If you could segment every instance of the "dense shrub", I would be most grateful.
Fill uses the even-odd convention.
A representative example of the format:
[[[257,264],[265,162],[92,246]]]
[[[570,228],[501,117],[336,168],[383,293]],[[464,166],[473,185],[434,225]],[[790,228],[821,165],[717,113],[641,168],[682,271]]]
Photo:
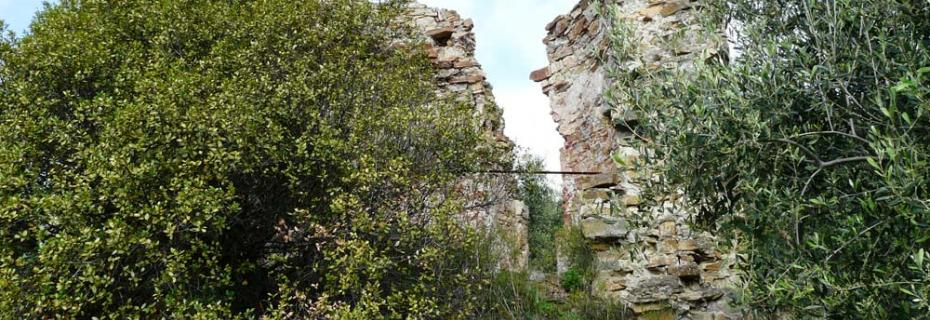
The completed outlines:
[[[520,175],[517,194],[527,205],[530,211],[529,232],[530,267],[529,271],[516,272],[504,270],[495,274],[480,295],[483,307],[478,314],[478,319],[573,320],[607,320],[632,318],[630,311],[619,302],[593,296],[592,282],[595,270],[595,254],[579,228],[567,228],[562,225],[561,209],[556,192],[543,175],[533,174]],[[515,171],[530,172],[541,171],[543,167],[540,159],[524,155],[515,165]],[[497,261],[496,252],[490,248],[493,241],[482,241],[478,251],[482,261]],[[570,268],[560,275],[556,273],[557,253],[562,253]],[[543,278],[530,279],[530,274],[543,275]]]
[[[223,318],[248,317],[289,318],[463,318],[475,310],[475,293],[486,277],[472,257],[477,240],[449,217],[462,208],[453,191],[457,172],[474,172],[476,159],[494,158],[476,153],[479,137],[471,109],[435,100],[425,53],[395,43],[406,37],[403,28],[393,25],[403,1],[394,1],[376,6],[365,0],[301,1],[177,1],[167,0],[93,1],[64,0],[43,9],[25,37],[0,42],[0,318]]]
[[[544,288],[540,284],[529,280],[528,274],[524,272],[505,272],[497,273],[486,289],[482,296],[485,300],[486,307],[481,315],[480,319],[494,320],[499,319],[525,319],[529,320],[542,319],[557,319],[560,312],[558,306],[547,298],[543,293]]]
[[[581,290],[585,287],[585,280],[583,277],[582,272],[575,267],[571,267],[560,275],[560,284],[563,290],[569,292],[573,292]]]
[[[562,281],[563,287],[566,291],[570,291],[582,289],[586,292],[591,292],[591,285],[596,273],[596,254],[588,241],[584,236],[581,227],[565,227],[560,229],[556,235],[560,253],[564,256],[568,269],[562,276]]]
[[[556,271],[556,235],[562,227],[562,211],[559,199],[559,194],[548,181],[545,175],[535,174],[525,174],[520,176],[517,194],[527,206],[530,213],[528,229],[529,255],[529,267],[533,270],[552,273]],[[516,170],[524,172],[538,172],[544,169],[542,159],[529,156],[524,156],[516,165]]]
[[[732,31],[730,59],[700,60],[694,72],[678,70],[618,72],[610,95],[618,107],[635,109],[643,120],[636,132],[643,147],[656,151],[648,163],[665,178],[651,187],[684,190],[698,212],[696,224],[741,240],[748,286],[744,301],[753,309],[766,313],[785,312],[792,317],[822,317],[842,319],[921,318],[930,313],[927,252],[930,247],[930,68],[930,2],[905,0],[821,1],[732,0],[706,3],[702,13],[708,17],[708,41],[717,41],[725,27]],[[614,59],[629,59],[623,38],[615,36]]]
[[[504,319],[539,320],[599,320],[634,319],[630,310],[619,302],[596,297],[582,287],[569,293],[556,297],[552,297],[553,284],[539,281],[532,281],[525,272],[502,272],[497,274],[487,287],[483,296],[486,300],[485,307],[478,318],[491,320]],[[580,274],[577,274],[578,283],[583,283]]]

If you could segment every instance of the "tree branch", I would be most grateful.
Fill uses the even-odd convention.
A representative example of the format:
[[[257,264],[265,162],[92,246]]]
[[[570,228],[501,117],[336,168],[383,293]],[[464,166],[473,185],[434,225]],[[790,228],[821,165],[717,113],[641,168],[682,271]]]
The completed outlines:
[[[793,145],[798,147],[804,153],[814,160],[818,167],[818,171],[825,168],[842,164],[852,162],[865,161],[872,157],[866,156],[858,156],[842,158],[832,160],[828,161],[824,161],[811,150],[807,147],[797,142],[791,140],[785,139],[768,139],[763,141],[780,142]]]
[[[872,157],[864,156],[857,156],[853,157],[850,157],[837,159],[821,163],[820,166],[822,168],[838,165],[850,162],[854,162],[865,161]]]
[[[824,263],[825,265],[830,260],[838,253],[854,240],[859,238],[865,233],[873,229],[883,223],[885,221],[880,221],[865,229],[860,232],[854,237],[844,242],[840,247],[833,251],[830,255],[825,258]]]
[[[811,132],[800,134],[794,137],[803,137],[812,135],[823,134],[832,134],[839,135],[852,138],[857,140],[866,144],[870,143],[869,141],[857,135],[844,132],[840,131],[835,131],[831,130],[829,131],[825,131]]]
[[[818,166],[822,164],[823,162],[814,152],[807,147],[797,142],[791,140],[785,139],[768,139],[763,141],[774,142],[779,142],[793,145],[798,147],[803,152],[809,156],[809,157],[814,159]]]
[[[815,162],[817,166],[816,170],[807,180],[802,188],[801,195],[805,195],[808,190],[813,179],[826,168],[852,162],[865,161],[871,158],[867,156],[858,156],[835,159],[828,161],[824,161],[809,148],[795,141],[787,139],[769,139],[763,141],[786,143],[797,147]],[[803,134],[799,136],[821,133],[827,133],[843,135],[861,139],[860,137],[842,132],[834,131],[825,131],[823,132],[816,132]]]

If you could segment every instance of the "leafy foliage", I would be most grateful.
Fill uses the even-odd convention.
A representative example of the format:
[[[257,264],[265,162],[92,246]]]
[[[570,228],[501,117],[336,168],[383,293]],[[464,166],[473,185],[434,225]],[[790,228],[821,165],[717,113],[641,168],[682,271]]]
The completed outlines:
[[[591,287],[596,271],[596,255],[589,242],[584,236],[580,227],[574,226],[572,227],[564,227],[557,233],[556,237],[559,244],[559,251],[564,255],[569,268],[562,276],[561,284],[566,291],[575,291],[581,289],[586,292],[591,292]]]
[[[664,176],[652,189],[683,189],[699,212],[696,223],[743,240],[749,287],[745,297],[752,308],[766,313],[787,312],[795,317],[823,317],[840,319],[919,318],[930,313],[926,299],[930,290],[925,259],[930,245],[930,99],[930,3],[923,1],[822,1],[734,0],[713,3],[702,10],[712,18],[707,30],[723,30],[725,20],[736,33],[729,63],[718,61],[698,62],[696,70],[620,73],[610,95],[619,107],[634,109],[644,121],[636,128],[643,147],[655,150],[647,165]],[[713,31],[708,41],[720,41]]]
[[[483,296],[488,301],[484,304],[489,307],[484,309],[478,319],[496,320],[501,319],[548,320],[601,320],[630,319],[634,318],[629,310],[619,302],[596,297],[583,290],[577,290],[557,298],[551,296],[552,284],[544,281],[531,281],[526,273],[520,272],[503,272],[496,274]]]
[[[560,284],[563,289],[568,292],[574,292],[583,289],[585,285],[583,277],[581,272],[575,267],[571,267],[561,275]]]
[[[524,272],[505,272],[498,273],[482,295],[485,300],[486,309],[479,319],[486,319],[490,320],[501,319],[557,319],[559,312],[556,305],[545,297],[542,293],[543,289],[538,284],[529,280],[529,276]]]
[[[26,37],[0,42],[0,227],[0,318],[184,318],[207,319],[244,317],[365,319],[380,318],[464,318],[476,309],[474,294],[487,276],[473,259],[477,239],[450,217],[462,208],[454,189],[458,172],[473,172],[478,159],[493,158],[476,152],[481,141],[472,113],[467,107],[436,100],[425,53],[402,44],[406,30],[394,23],[404,1],[376,5],[364,0],[304,1],[92,1],[64,0],[41,11]]]
[[[547,181],[545,176],[541,175],[526,174],[520,176],[518,195],[527,206],[530,213],[528,229],[529,253],[529,263],[532,270],[551,273],[556,271],[556,235],[561,228],[562,223],[560,202],[558,198],[558,193]],[[522,160],[517,163],[515,167],[517,171],[530,172],[540,171],[544,169],[542,159],[525,155]]]

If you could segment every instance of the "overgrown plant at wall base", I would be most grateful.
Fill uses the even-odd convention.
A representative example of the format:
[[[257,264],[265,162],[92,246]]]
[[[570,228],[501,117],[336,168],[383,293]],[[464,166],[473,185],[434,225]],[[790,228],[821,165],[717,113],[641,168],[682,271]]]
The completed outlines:
[[[584,236],[581,229],[577,227],[564,227],[557,235],[559,246],[559,250],[565,257],[568,262],[568,270],[562,275],[561,282],[563,289],[570,292],[580,290],[591,292],[590,287],[596,271],[596,257],[591,245]]]
[[[930,311],[926,253],[930,247],[930,76],[930,3],[923,1],[776,1],[734,0],[704,3],[702,10],[713,19],[707,27],[723,32],[727,25],[734,31],[729,61],[715,58],[695,65],[695,70],[648,72],[620,75],[610,94],[618,106],[630,107],[642,121],[635,132],[640,147],[654,151],[643,165],[664,177],[651,184],[652,194],[684,191],[690,204],[698,209],[695,225],[744,242],[747,289],[743,294],[744,303],[761,316],[780,314],[793,318],[874,319],[897,318],[924,318]]]
[[[532,270],[549,273],[556,272],[557,233],[561,228],[561,208],[557,192],[548,183],[545,175],[531,174],[520,175],[520,180],[518,193],[522,201],[527,205],[530,215],[528,230],[529,244],[529,265]],[[543,159],[525,156],[516,166],[517,171],[528,172],[543,171]]]

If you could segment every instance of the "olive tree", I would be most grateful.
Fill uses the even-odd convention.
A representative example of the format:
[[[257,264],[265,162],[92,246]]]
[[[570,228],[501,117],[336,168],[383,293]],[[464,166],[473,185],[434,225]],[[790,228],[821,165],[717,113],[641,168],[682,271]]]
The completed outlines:
[[[930,311],[930,255],[930,113],[930,2],[913,0],[839,1],[730,0],[706,3],[699,14],[705,16],[708,39],[715,42],[729,28],[730,58],[699,61],[695,69],[616,74],[610,95],[618,106],[633,107],[644,121],[635,129],[641,146],[655,151],[645,164],[664,177],[652,185],[652,190],[684,190],[697,213],[695,224],[740,241],[747,290],[744,295],[746,306],[763,314],[787,313],[793,317],[863,318],[867,319],[925,317]],[[615,40],[614,55],[627,47]]]

